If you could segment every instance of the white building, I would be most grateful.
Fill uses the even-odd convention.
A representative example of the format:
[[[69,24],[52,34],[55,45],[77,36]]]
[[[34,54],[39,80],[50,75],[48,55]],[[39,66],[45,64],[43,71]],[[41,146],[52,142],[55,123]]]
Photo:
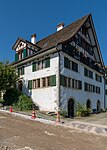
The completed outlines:
[[[69,116],[76,116],[76,107],[78,102],[86,105],[86,107],[90,108],[94,111],[98,111],[105,108],[105,97],[104,90],[105,92],[104,77],[104,65],[101,53],[96,34],[91,14],[80,19],[65,27],[63,22],[57,26],[57,32],[37,42],[36,41],[36,36],[35,34],[31,36],[31,42],[28,41],[21,38],[18,38],[16,42],[13,46],[13,48],[16,52],[15,57],[15,61],[11,64],[16,67],[18,71],[19,78],[18,85],[19,89],[31,97],[34,102],[39,106],[40,110],[55,111],[58,109],[62,109],[67,111]],[[106,105],[107,108],[107,102]]]

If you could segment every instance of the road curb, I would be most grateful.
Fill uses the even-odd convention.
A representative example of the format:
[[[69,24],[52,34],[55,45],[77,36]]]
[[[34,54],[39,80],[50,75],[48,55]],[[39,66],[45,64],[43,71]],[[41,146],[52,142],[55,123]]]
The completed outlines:
[[[34,121],[41,122],[46,124],[57,125],[55,126],[60,126],[73,129],[79,130],[83,132],[86,132],[95,134],[105,136],[107,136],[107,126],[95,124],[93,124],[85,122],[74,121],[68,122],[63,123],[65,124],[59,123],[54,122],[56,121],[46,120],[48,119],[38,118],[32,119],[31,116],[19,113],[14,112],[10,113],[9,111],[0,109],[0,112],[3,112],[11,115],[20,117],[26,119]]]

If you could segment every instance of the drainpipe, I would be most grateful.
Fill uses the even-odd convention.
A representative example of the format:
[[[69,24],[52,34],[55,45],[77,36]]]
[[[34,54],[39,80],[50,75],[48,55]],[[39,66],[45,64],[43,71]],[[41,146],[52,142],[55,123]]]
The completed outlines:
[[[56,48],[58,52],[59,59],[58,60],[58,102],[57,107],[58,105],[58,111],[60,111],[60,50],[62,50],[62,45],[57,45]]]
[[[105,75],[104,77],[104,109],[106,109],[106,100],[105,89],[106,89],[105,82]]]

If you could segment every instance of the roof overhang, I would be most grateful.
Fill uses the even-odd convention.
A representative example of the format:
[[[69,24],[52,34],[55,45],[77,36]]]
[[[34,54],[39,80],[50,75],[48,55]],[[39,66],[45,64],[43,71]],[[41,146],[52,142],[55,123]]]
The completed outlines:
[[[22,65],[31,61],[36,61],[34,60],[44,56],[57,52],[59,50],[55,47],[52,48],[47,50],[43,50],[39,51],[35,54],[27,57],[23,59],[16,62],[11,63],[10,65],[14,67],[16,67]]]
[[[13,50],[17,50],[16,49],[18,45],[21,41],[34,47],[38,49],[42,49],[40,47],[26,40],[22,38],[18,37],[18,38],[12,48]]]

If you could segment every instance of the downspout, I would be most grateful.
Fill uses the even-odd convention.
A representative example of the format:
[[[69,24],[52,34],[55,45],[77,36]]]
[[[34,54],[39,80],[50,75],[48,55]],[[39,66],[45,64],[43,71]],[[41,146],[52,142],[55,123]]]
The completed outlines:
[[[106,70],[104,68],[104,77],[103,75],[104,83],[104,108],[106,111],[106,92],[105,94],[106,88]]]
[[[62,45],[57,45],[56,48],[58,52],[58,57],[59,55],[58,59],[59,57],[58,62],[58,102],[57,107],[58,105],[58,111],[60,111],[60,50],[62,50]]]

